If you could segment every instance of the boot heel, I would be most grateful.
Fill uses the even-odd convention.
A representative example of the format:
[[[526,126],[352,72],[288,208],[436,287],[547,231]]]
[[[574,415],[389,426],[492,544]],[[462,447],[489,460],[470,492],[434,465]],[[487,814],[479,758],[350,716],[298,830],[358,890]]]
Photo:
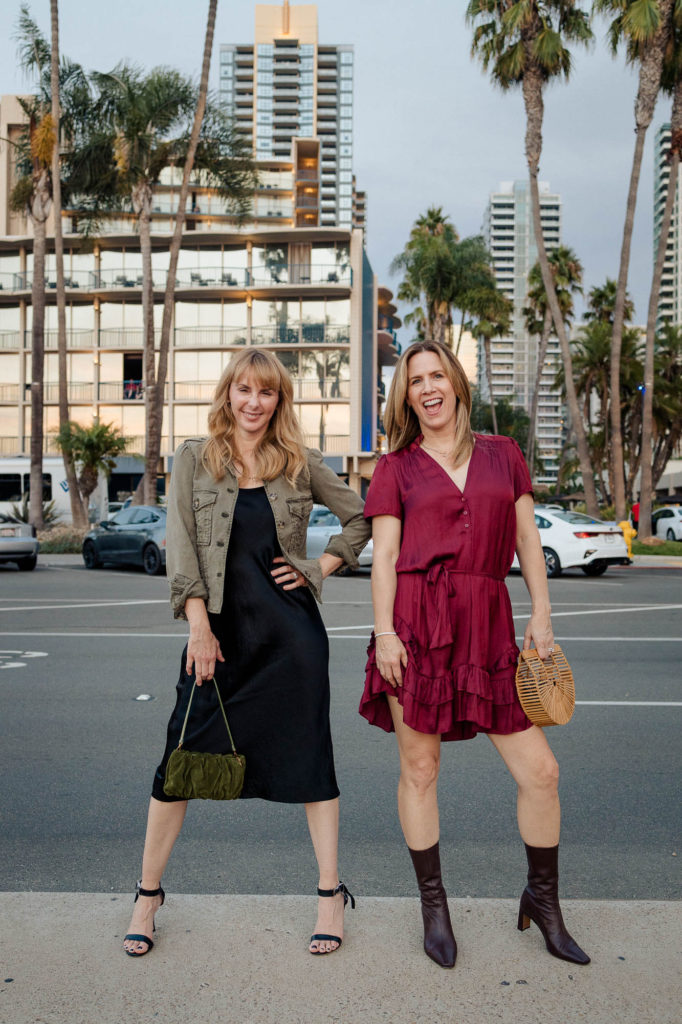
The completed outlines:
[[[519,931],[523,931],[529,928],[531,923],[530,917],[524,913],[520,907],[517,926]]]

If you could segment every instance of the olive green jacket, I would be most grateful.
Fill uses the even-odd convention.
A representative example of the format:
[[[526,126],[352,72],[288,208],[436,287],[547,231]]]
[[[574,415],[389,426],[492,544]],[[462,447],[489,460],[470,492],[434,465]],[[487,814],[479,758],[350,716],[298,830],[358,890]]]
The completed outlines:
[[[208,612],[219,613],[222,605],[226,561],[234,512],[239,490],[236,477],[228,470],[224,478],[217,482],[202,463],[201,454],[205,438],[187,439],[175,452],[167,511],[167,568],[174,618],[186,618],[184,608],[187,598],[196,597],[205,599]],[[322,573],[319,560],[306,558],[306,539],[309,516],[314,502],[326,505],[341,520],[342,532],[331,538],[325,551],[339,557],[351,568],[357,566],[357,557],[369,539],[371,528],[363,516],[364,502],[324,463],[321,453],[315,449],[307,449],[307,465],[292,488],[283,475],[265,483],[265,490],[273,512],[280,548],[287,561],[304,575],[317,600],[321,602]]]

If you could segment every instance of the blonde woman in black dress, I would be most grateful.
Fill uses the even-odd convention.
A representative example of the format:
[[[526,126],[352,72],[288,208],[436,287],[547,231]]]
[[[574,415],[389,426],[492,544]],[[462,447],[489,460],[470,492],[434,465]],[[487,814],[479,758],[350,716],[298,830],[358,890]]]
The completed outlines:
[[[323,579],[346,563],[353,567],[371,532],[363,517],[363,502],[324,463],[319,451],[306,448],[294,413],[292,383],[283,365],[269,352],[251,349],[236,356],[220,379],[209,418],[209,439],[186,440],[175,455],[168,508],[167,552],[171,602],[175,616],[189,620],[189,638],[182,659],[176,706],[169,723],[166,750],[154,777],[140,883],[124,952],[139,957],[151,951],[155,913],[164,901],[161,878],[184,819],[188,801],[167,797],[163,790],[166,762],[178,741],[194,678],[197,684],[184,746],[191,750],[227,752],[226,733],[214,686],[200,686],[215,675],[238,748],[246,758],[247,772],[242,798],[258,797],[275,801],[304,803],[319,870],[317,923],[308,949],[315,954],[333,953],[342,943],[344,906],[352,898],[337,874],[339,804],[329,720],[328,640],[317,606]],[[314,501],[328,506],[339,517],[343,528],[319,559],[307,560],[305,548],[308,519]]]

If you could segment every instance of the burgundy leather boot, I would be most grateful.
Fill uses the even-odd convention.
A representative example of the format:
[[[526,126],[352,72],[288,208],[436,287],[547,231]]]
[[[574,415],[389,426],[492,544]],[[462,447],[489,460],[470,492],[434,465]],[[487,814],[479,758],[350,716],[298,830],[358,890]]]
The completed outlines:
[[[529,869],[528,874],[528,883],[521,897],[518,921],[518,929],[522,931],[528,928],[532,919],[542,932],[548,951],[556,957],[581,965],[590,964],[590,958],[577,944],[568,932],[564,924],[558,898],[558,845],[550,848],[540,848],[525,845]]]
[[[409,849],[417,878],[421,899],[421,904],[424,927],[424,950],[429,957],[443,968],[454,968],[457,954],[457,947],[452,928],[445,891],[442,883],[439,847],[437,843],[429,849],[421,851]]]

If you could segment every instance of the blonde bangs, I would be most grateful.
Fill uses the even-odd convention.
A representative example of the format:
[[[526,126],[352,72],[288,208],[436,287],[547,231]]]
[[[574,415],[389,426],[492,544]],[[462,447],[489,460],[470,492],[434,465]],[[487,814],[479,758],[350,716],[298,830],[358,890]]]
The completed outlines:
[[[208,417],[208,438],[202,451],[202,461],[216,481],[223,479],[229,466],[238,471],[242,466],[235,437],[235,422],[229,403],[229,394],[232,383],[251,373],[259,387],[279,392],[279,402],[266,431],[254,453],[258,477],[266,481],[283,474],[292,487],[307,463],[305,442],[294,410],[292,381],[286,369],[274,355],[267,351],[248,349],[234,356],[219,380]]]
[[[413,409],[407,404],[408,382],[408,364],[411,357],[422,352],[432,352],[437,355],[455,393],[457,414],[453,441],[454,445],[453,454],[456,467],[469,459],[474,445],[474,439],[470,424],[472,401],[471,391],[468,380],[460,363],[448,347],[438,342],[417,342],[407,348],[398,361],[389,391],[384,413],[384,424],[390,451],[398,451],[412,443],[421,433],[420,421]]]

